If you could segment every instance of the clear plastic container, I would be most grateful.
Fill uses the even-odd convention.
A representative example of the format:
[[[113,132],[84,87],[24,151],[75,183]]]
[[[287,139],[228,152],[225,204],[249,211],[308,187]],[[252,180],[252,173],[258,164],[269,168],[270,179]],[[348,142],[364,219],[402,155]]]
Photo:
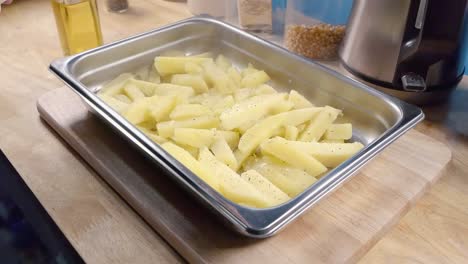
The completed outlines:
[[[287,0],[284,36],[284,46],[293,52],[312,59],[325,60],[334,60],[338,58],[338,51],[345,34],[346,25],[352,6],[352,0]]]

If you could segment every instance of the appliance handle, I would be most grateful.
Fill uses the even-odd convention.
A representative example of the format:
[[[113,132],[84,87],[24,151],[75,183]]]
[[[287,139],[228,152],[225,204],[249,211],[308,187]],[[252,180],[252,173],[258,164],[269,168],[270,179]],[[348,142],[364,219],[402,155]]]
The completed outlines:
[[[420,42],[421,42],[424,24],[426,17],[426,13],[429,0],[420,0],[418,9],[417,10],[416,18],[411,30],[415,32],[403,40],[401,46],[399,60],[400,62],[403,61],[413,54],[418,50]],[[412,17],[410,13],[407,17]]]

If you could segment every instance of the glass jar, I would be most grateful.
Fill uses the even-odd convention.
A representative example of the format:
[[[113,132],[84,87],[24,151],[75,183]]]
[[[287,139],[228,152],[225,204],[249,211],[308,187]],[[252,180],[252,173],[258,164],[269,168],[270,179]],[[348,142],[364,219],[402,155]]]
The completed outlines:
[[[284,46],[291,51],[303,56],[313,59],[326,60],[333,60],[338,58],[338,51],[345,34],[346,25],[352,6],[352,0],[288,0],[287,5],[286,12],[284,36]]]
[[[65,55],[70,55],[82,52],[89,49],[102,45],[102,34],[99,19],[96,0],[51,0],[51,2],[56,21],[59,36],[64,54]]]
[[[272,0],[237,0],[237,6],[238,18],[239,26],[243,29],[249,31],[261,33],[271,33],[272,29]]]

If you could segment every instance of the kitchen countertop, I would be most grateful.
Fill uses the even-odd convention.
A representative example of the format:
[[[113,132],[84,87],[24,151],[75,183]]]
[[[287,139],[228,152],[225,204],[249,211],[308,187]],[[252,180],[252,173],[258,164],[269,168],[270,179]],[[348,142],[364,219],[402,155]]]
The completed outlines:
[[[94,239],[91,231],[82,236],[81,229],[93,230],[99,219],[89,219],[84,216],[90,210],[105,212],[105,208],[92,208],[89,201],[96,193],[105,198],[105,202],[118,203],[119,217],[112,226],[98,226],[94,232],[115,228],[124,229],[126,225],[139,225],[139,238],[151,241],[158,250],[153,253],[155,262],[172,262],[180,260],[179,256],[156,235],[151,235],[151,229],[93,172],[91,168],[48,127],[39,119],[35,104],[38,96],[64,85],[46,70],[48,65],[54,58],[62,56],[49,0],[16,0],[13,5],[2,8],[0,15],[0,146],[49,213],[80,253],[87,251],[85,258],[98,262],[113,261],[112,256],[103,256],[86,244]],[[427,118],[416,129],[448,145],[453,153],[453,159],[440,179],[427,194],[422,197],[415,206],[382,240],[377,243],[360,262],[365,263],[387,262],[392,263],[468,263],[468,77],[465,77],[448,102],[442,105],[424,108]],[[129,11],[124,14],[112,14],[101,8],[101,21],[105,42],[110,42],[191,16],[183,3],[158,0],[133,0]],[[123,250],[127,250],[129,256],[148,249],[125,245]],[[132,262],[137,263],[138,257],[133,255]],[[109,237],[119,242],[123,239]],[[103,8],[105,1],[98,1]]]

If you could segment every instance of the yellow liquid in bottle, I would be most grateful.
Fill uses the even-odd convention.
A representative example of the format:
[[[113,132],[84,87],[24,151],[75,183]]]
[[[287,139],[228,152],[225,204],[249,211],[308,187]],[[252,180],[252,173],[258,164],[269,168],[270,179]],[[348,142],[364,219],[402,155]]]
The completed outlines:
[[[57,27],[62,47],[65,55],[72,55],[102,45],[102,34],[100,26],[97,8],[96,4],[96,0],[51,0],[54,13],[56,19]]]

